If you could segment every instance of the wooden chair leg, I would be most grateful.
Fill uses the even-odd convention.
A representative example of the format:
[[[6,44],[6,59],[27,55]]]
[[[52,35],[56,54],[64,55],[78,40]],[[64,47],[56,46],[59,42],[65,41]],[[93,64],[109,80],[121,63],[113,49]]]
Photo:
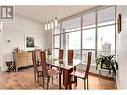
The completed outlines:
[[[76,85],[77,87],[77,77],[74,76],[75,87]]]
[[[42,77],[43,85],[43,89],[44,87],[44,77]]]
[[[37,81],[38,84],[39,82],[39,72],[37,72],[37,77],[36,75]]]
[[[34,77],[35,83],[37,81],[36,78],[36,72],[34,70]]]
[[[47,78],[47,88],[48,90],[50,78]]]
[[[87,80],[87,91],[89,88],[88,77]]]
[[[72,76],[70,74],[69,77],[69,89],[72,89],[72,85],[71,80]]]
[[[52,85],[53,83],[53,75],[52,77]]]
[[[59,73],[59,90],[61,87],[61,73]]]
[[[84,90],[86,90],[86,79],[84,79]]]

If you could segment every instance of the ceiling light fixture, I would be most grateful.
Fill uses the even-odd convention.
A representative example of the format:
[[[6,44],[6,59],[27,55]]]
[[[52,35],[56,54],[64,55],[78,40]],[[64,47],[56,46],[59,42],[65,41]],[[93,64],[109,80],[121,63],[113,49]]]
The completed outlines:
[[[56,17],[55,19],[55,27],[59,26],[58,25],[58,21]]]
[[[52,19],[51,23],[49,20],[48,23],[43,24],[45,25],[44,28],[45,26],[45,31],[52,29],[53,29],[58,26],[58,21],[56,17],[55,18],[54,22]]]
[[[48,26],[49,25],[45,24],[45,30],[48,30]]]
[[[53,29],[54,28],[54,24],[52,19],[51,25],[51,29]]]
[[[48,30],[50,30],[51,29],[50,24],[50,22],[48,22]]]

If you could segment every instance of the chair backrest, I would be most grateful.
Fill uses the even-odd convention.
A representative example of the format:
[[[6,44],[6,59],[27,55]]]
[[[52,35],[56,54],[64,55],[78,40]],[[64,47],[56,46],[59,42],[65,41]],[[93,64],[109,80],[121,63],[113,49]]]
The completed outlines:
[[[44,63],[46,63],[46,52],[45,51],[41,51],[40,54],[41,64]]]
[[[63,49],[59,49],[59,60],[63,60]]]
[[[86,67],[85,78],[89,77],[88,76],[91,63],[92,52],[88,52],[87,65]]]
[[[41,50],[39,49],[35,49],[35,55],[36,59],[40,59],[40,54]]]
[[[32,52],[32,57],[33,65],[36,67],[40,65],[38,60],[37,62],[37,59],[40,59],[40,54],[41,50],[37,49],[33,51]]]
[[[34,67],[35,65],[35,61],[36,63],[35,58],[35,51],[32,51],[32,60]]]
[[[46,52],[45,51],[41,51],[40,54],[41,60],[41,64],[43,72],[43,76],[46,77],[50,76],[48,75],[48,71],[46,61]]]
[[[71,63],[73,63],[73,55],[74,51],[72,50],[68,50],[68,64]]]
[[[32,60],[34,68],[34,72],[38,71],[37,70],[38,64],[37,66],[36,58],[35,51],[32,51]]]

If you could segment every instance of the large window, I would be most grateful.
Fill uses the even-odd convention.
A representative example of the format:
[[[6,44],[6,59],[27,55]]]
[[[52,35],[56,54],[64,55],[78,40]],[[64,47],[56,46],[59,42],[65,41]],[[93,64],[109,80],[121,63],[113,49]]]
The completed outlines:
[[[74,49],[74,59],[80,59],[80,45],[81,47],[80,42],[81,38],[80,37],[81,33],[80,35],[81,32],[79,31],[75,31],[77,32],[66,33],[66,50],[72,49],[73,51]]]
[[[81,42],[81,26],[80,28],[81,22],[80,23],[81,19],[80,17],[67,21],[63,22],[62,24],[62,28],[63,30],[61,36],[61,38],[62,42],[61,47],[62,45],[64,50],[65,56],[64,56],[66,60],[67,58],[67,51],[70,49],[74,50],[74,59],[80,60],[81,57],[80,56]]]
[[[53,36],[54,38],[54,53],[58,58],[58,49],[60,48],[64,49],[64,59],[67,59],[67,50],[71,49],[74,50],[74,59],[80,60],[84,63],[88,62],[87,61],[87,55],[90,50],[92,53],[92,64],[95,64],[95,59],[100,55],[108,55],[115,54],[115,7],[104,7],[106,8],[99,9],[95,11],[92,11],[88,13],[75,18],[69,19],[71,20],[62,21],[55,31]]]
[[[57,58],[59,57],[59,53],[60,43],[60,24],[54,29],[56,30],[52,33],[54,34],[53,37],[53,44],[54,42],[53,46],[54,50],[53,51],[54,57]]]
[[[115,8],[113,7],[109,7],[111,8],[108,8],[98,11],[98,29],[97,36],[98,34],[97,40],[97,44],[98,42],[97,47],[97,53],[98,57],[100,55],[110,55],[115,54]]]
[[[96,31],[95,27],[96,25],[95,21],[96,15],[96,14],[97,13],[94,12],[90,13],[86,15],[83,16],[83,30],[82,35],[83,33],[82,38],[82,60],[85,64],[87,61],[87,55],[90,50],[92,53],[92,62],[94,65],[95,61],[95,41],[96,37],[95,39],[96,35],[95,37]]]
[[[115,26],[113,25],[109,26],[103,27],[98,28],[98,55],[110,55],[115,54]]]

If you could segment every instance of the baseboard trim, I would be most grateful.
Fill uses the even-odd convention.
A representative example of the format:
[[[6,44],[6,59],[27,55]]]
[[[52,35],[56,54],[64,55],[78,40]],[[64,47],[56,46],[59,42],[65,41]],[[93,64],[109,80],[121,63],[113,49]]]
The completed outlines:
[[[116,85],[117,89],[121,89],[119,87],[119,82],[117,76],[116,79]]]

